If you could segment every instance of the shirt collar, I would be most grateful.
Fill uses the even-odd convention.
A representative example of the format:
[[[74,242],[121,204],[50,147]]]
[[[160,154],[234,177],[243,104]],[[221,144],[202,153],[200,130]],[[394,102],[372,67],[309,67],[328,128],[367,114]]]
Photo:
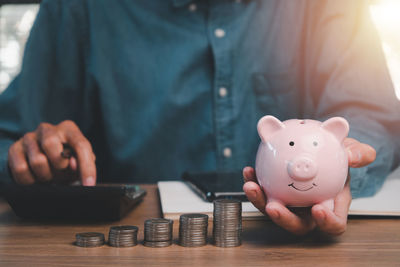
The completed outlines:
[[[194,0],[172,0],[174,7],[180,7],[184,6],[193,1]]]

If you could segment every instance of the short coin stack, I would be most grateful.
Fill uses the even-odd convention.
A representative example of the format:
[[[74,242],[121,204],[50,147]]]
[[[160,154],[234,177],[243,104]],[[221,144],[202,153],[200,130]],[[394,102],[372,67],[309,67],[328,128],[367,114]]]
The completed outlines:
[[[179,245],[186,247],[195,247],[202,246],[206,245],[207,241],[208,216],[209,215],[203,214],[184,214],[180,216],[179,235]]]
[[[96,247],[104,245],[105,241],[105,239],[104,234],[95,232],[87,232],[85,233],[80,233],[76,234],[76,245],[82,247]]]
[[[242,217],[242,208],[241,201],[233,199],[219,199],[214,201],[213,222],[213,232],[214,244],[219,247],[230,247],[241,246]]]
[[[168,219],[155,218],[157,219],[149,219],[145,221],[144,228],[144,245],[150,247],[166,247],[171,245],[172,243],[173,221]]]
[[[137,239],[138,227],[134,226],[130,226],[129,225],[125,226],[114,226],[110,227],[109,236],[109,237],[108,241],[110,246],[117,247],[131,247],[137,245]]]

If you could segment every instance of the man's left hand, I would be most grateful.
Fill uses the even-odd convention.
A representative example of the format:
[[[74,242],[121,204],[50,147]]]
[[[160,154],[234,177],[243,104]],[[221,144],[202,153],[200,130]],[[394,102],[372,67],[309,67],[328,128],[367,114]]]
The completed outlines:
[[[246,194],[248,199],[262,212],[270,217],[276,224],[293,233],[301,235],[307,233],[317,227],[321,230],[332,235],[340,235],[346,230],[347,222],[347,217],[352,197],[350,190],[350,174],[342,191],[335,198],[334,210],[332,211],[322,205],[318,204],[314,205],[311,209],[311,214],[303,215],[296,214],[292,212],[286,207],[278,203],[268,203],[265,195],[260,186],[258,185],[255,170],[251,167],[246,167],[242,170],[245,183],[243,189]],[[376,157],[376,151],[370,146],[360,142],[352,138],[346,138],[343,142],[348,153],[349,167],[357,168],[365,166],[373,162]]]

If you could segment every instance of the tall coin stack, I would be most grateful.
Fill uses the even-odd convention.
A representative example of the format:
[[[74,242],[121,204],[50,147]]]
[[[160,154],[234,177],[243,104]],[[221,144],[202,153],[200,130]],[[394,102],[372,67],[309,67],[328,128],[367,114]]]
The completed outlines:
[[[214,201],[213,222],[213,232],[214,244],[219,247],[230,247],[241,246],[242,217],[242,208],[241,201],[233,199],[219,199]]]
[[[105,239],[104,234],[95,232],[86,232],[84,233],[80,233],[76,234],[76,245],[82,247],[96,247],[104,245],[105,241]]]
[[[208,216],[209,215],[203,214],[183,214],[180,216],[179,233],[179,245],[186,247],[197,247],[206,245],[207,241]]]
[[[171,245],[172,243],[173,221],[168,219],[155,218],[157,219],[149,219],[145,221],[144,228],[144,245],[150,247],[166,247]]]
[[[112,226],[110,228],[108,241],[110,246],[117,247],[131,247],[137,245],[137,239],[138,227],[134,226]]]

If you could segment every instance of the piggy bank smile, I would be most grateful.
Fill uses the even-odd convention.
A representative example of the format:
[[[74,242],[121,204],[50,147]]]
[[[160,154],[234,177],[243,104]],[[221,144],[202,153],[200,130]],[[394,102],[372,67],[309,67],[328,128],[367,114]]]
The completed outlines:
[[[310,187],[306,188],[301,188],[294,185],[294,182],[290,183],[288,186],[293,188],[294,189],[298,191],[304,191],[302,192],[308,191],[312,189],[316,186],[318,185],[314,183],[312,183],[312,185]]]

